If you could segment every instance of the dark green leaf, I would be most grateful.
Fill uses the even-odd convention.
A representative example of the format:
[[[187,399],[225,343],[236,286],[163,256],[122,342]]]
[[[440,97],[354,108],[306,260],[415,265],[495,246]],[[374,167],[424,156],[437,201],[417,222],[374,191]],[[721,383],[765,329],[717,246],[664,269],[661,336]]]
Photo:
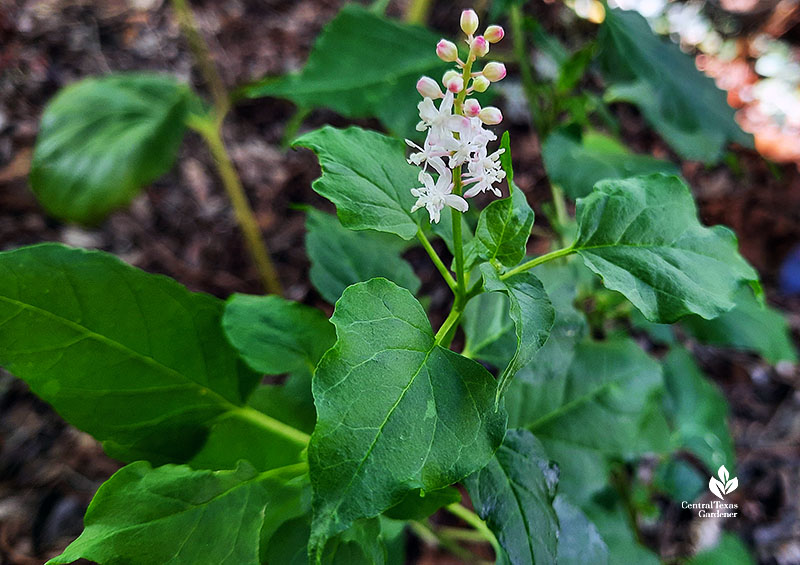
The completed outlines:
[[[571,91],[578,85],[593,57],[595,49],[594,43],[590,43],[573,53],[564,61],[559,66],[558,76],[556,80],[556,90],[559,96],[563,96]]]
[[[308,454],[315,499],[311,554],[317,556],[326,539],[348,528],[356,519],[375,516],[398,503],[413,489],[437,490],[456,482],[487,464],[505,434],[505,411],[494,407],[495,380],[481,365],[435,344],[425,311],[409,292],[382,278],[350,286],[339,300],[332,320],[337,329],[338,342],[322,359],[312,382],[318,417]]]
[[[534,222],[534,213],[528,204],[524,193],[512,183],[511,188],[511,196],[490,203],[481,213],[473,242],[478,257],[506,267],[512,267],[518,264],[525,255],[527,242]]]
[[[276,296],[257,296],[236,294],[229,299],[225,307],[222,323],[226,336],[250,367],[261,373],[272,375],[301,371],[313,372],[320,358],[335,341],[335,329],[322,312],[314,308]]]
[[[715,86],[714,81],[697,70],[693,57],[682,52],[678,46],[654,35],[645,19],[635,11],[607,10],[598,40],[602,50],[599,58],[604,77],[613,84],[605,97],[610,100],[622,100],[636,104],[650,123],[683,158],[715,163],[721,158],[728,143],[733,142],[752,148],[752,137],[741,130],[734,119],[734,111],[727,103],[726,94]]]
[[[559,472],[549,461],[542,446],[532,434],[525,430],[509,430],[503,443],[491,461],[482,469],[467,478],[464,482],[476,511],[495,534],[506,553],[509,561],[515,565],[555,563],[558,532],[558,521],[552,504]]]
[[[559,565],[608,565],[608,549],[596,528],[579,508],[573,505],[562,495],[558,495],[555,499],[553,505],[557,515],[559,524],[559,532],[557,550],[557,561]]]
[[[675,502],[688,501],[693,501],[708,491],[708,476],[700,473],[696,467],[681,459],[671,458],[658,465],[653,478],[654,487],[665,493]]]
[[[517,342],[514,327],[514,323],[509,314],[508,299],[504,293],[489,292],[480,294],[469,302],[464,312],[462,326],[466,339],[463,354],[468,357],[482,360],[499,368],[506,367],[516,351]]]
[[[760,304],[747,289],[741,289],[735,297],[736,307],[712,320],[705,320],[697,316],[691,316],[681,320],[681,325],[687,332],[701,343],[756,352],[770,363],[777,363],[781,361],[797,362],[797,352],[792,340],[787,321],[783,314],[772,308]]]
[[[502,396],[516,373],[530,362],[546,342],[555,319],[555,312],[541,283],[531,272],[524,272],[501,280],[496,271],[491,265],[485,263],[480,266],[483,275],[485,288],[491,292],[502,292],[509,298],[509,314],[514,323],[517,342],[516,352],[499,379],[497,397]]]
[[[369,229],[396,234],[406,240],[413,238],[418,230],[417,222],[410,212],[415,200],[410,190],[418,185],[418,169],[408,164],[404,158],[405,146],[403,142],[375,132],[352,127],[343,130],[326,126],[300,137],[293,145],[312,149],[318,156],[323,174],[311,185],[315,191],[336,205],[339,219],[345,227],[355,230]]]
[[[347,117],[378,117],[386,127],[398,134],[412,135],[418,118],[416,106],[420,99],[414,85],[421,75],[441,76],[445,66],[435,53],[435,46],[440,37],[424,29],[388,20],[362,7],[350,4],[344,7],[338,15],[323,29],[303,70],[298,74],[264,80],[246,89],[245,94],[250,97],[272,96],[290,99],[300,107],[328,107]]]
[[[0,364],[29,383],[34,392],[53,405],[66,420],[100,439],[111,456],[124,460],[145,459],[155,463],[185,461],[203,442],[208,426],[222,417],[252,421],[256,415],[261,433],[270,436],[281,448],[298,454],[302,441],[269,431],[272,419],[244,406],[247,397],[259,381],[259,375],[247,368],[225,339],[220,325],[224,303],[208,295],[191,293],[173,280],[134,269],[109,254],[71,249],[58,245],[47,244],[0,253]]]
[[[596,503],[586,505],[582,508],[590,521],[596,526],[608,548],[610,564],[660,565],[660,560],[653,552],[639,544],[629,522],[629,516],[616,496],[612,495],[611,500],[604,501],[603,505]]]
[[[603,487],[606,482],[606,457],[629,457],[636,454],[640,430],[649,400],[662,384],[660,365],[648,356],[631,340],[616,339],[603,342],[584,341],[576,347],[569,370],[564,378],[550,379],[546,374],[525,371],[517,377],[513,394],[525,396],[524,412],[519,410],[517,424],[526,426],[544,444],[550,457],[557,462],[562,472],[561,491],[570,495],[573,500],[582,502],[590,494]]]
[[[706,318],[712,318],[734,307],[734,293],[744,281],[757,285],[757,272],[738,254],[736,239],[731,231],[721,226],[706,228],[699,223],[693,198],[687,186],[677,177],[655,174],[650,176],[599,182],[590,196],[577,201],[578,236],[573,248],[583,257],[587,266],[602,277],[606,287],[621,292],[652,322],[672,322],[685,315],[694,313]]]
[[[299,371],[288,376],[287,380],[281,385],[273,384],[262,385],[253,392],[248,401],[249,405],[263,413],[268,415],[295,428],[310,434],[313,430],[316,420],[316,414],[311,387],[311,373],[304,371]]]
[[[384,515],[395,520],[424,520],[441,508],[453,503],[459,503],[461,500],[461,494],[456,488],[450,487],[429,492],[425,492],[419,489],[408,492],[401,502],[384,512]]]
[[[735,456],[732,438],[727,424],[728,414],[728,405],[721,391],[705,377],[688,352],[680,348],[674,348],[666,357],[663,362],[666,396],[664,400],[665,410],[676,434],[676,444],[692,452],[704,462],[710,470],[717,470],[722,464],[732,470],[735,463]]]
[[[43,116],[31,166],[30,185],[42,204],[49,213],[64,220],[87,223],[97,223],[110,212],[129,203],[140,189],[165,173],[172,167],[185,131],[185,120],[191,95],[189,87],[167,76],[148,74],[123,74],[83,80],[64,89],[49,103]]]
[[[296,498],[296,489],[285,484],[287,480],[302,474],[304,465],[280,468],[259,474],[245,462],[233,471],[197,471],[185,466],[168,465],[153,469],[145,462],[136,462],[120,470],[100,487],[85,516],[85,531],[61,555],[49,561],[50,565],[65,564],[81,559],[87,559],[108,565],[136,563],[190,563],[198,565],[259,565],[259,537],[265,518],[281,521],[285,518],[272,512],[272,505],[284,507],[285,502]]]
[[[587,196],[598,181],[608,179],[620,179],[642,174],[662,172],[668,174],[679,174],[679,169],[671,163],[645,155],[633,154],[629,150],[612,138],[596,132],[587,133],[580,138],[573,137],[568,130],[558,130],[547,137],[542,148],[542,155],[550,181],[561,187],[569,198],[575,199]]]
[[[394,235],[369,231],[354,232],[343,227],[336,217],[310,208],[307,212],[306,249],[311,262],[310,277],[312,283],[326,301],[334,303],[338,300],[345,288],[353,284],[377,277],[384,277],[416,294],[421,284],[411,267],[400,255],[408,244]]]

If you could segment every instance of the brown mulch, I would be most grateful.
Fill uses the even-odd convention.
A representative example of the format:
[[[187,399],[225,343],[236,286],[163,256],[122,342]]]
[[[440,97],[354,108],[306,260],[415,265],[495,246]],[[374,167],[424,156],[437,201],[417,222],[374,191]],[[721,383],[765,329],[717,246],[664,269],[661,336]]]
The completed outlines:
[[[166,2],[162,0],[6,0],[0,7],[0,250],[49,240],[106,250],[147,271],[167,274],[193,289],[224,297],[234,292],[260,293],[258,278],[245,253],[240,235],[207,151],[195,134],[187,134],[177,166],[138,197],[133,204],[92,229],[66,225],[46,216],[28,189],[26,179],[41,110],[59,88],[82,77],[124,70],[162,70],[202,86]],[[0,371],[0,564],[35,564],[55,555],[82,530],[81,517],[96,488],[117,468],[92,438],[64,424],[52,409],[29,393],[23,383]],[[763,563],[800,564],[800,375],[789,367],[777,371],[749,355],[699,349],[703,366],[723,388],[731,403],[739,463],[741,519],[724,525],[741,533]],[[304,244],[304,214],[291,206],[305,203],[331,210],[309,187],[320,171],[311,152],[282,150],[283,129],[295,110],[290,103],[268,99],[238,104],[226,121],[225,137],[276,263],[288,297],[329,309],[309,285]],[[788,311],[795,333],[800,329],[800,301],[775,292],[777,270],[783,258],[800,240],[800,175],[794,167],[769,168],[757,154],[737,150],[739,174],[724,166],[709,168],[686,162],[682,170],[695,189],[704,222],[730,225],[739,235],[743,254],[762,272],[771,300]],[[343,2],[328,0],[239,0],[227,2],[195,2],[196,16],[229,86],[301,67],[320,28],[336,13]],[[539,212],[548,195],[537,139],[524,122],[512,124],[517,181]],[[636,150],[675,158],[668,148],[648,130],[634,109],[615,106],[625,140]],[[665,555],[672,555],[685,537],[708,535],[668,507],[675,522],[672,533],[650,536]],[[435,274],[422,253],[409,255],[428,292],[436,288]],[[457,563],[443,553],[415,545],[410,549],[415,563]],[[348,123],[328,111],[313,111],[303,128]],[[435,9],[433,22],[446,21],[460,6]],[[432,309],[441,311],[448,296],[437,292]]]

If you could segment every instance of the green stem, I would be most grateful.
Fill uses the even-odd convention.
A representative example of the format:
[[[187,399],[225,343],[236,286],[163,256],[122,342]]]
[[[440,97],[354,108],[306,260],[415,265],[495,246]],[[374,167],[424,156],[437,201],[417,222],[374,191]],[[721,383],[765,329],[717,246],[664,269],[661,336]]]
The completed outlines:
[[[553,226],[558,234],[561,244],[567,247],[568,243],[565,231],[569,221],[569,216],[567,212],[565,195],[563,189],[558,185],[554,183],[550,183],[551,192],[554,209],[556,216],[555,220],[557,225]]]
[[[186,0],[172,0],[172,5],[181,28],[187,40],[190,49],[204,79],[209,87],[214,103],[217,124],[220,125],[230,107],[230,99],[226,89],[212,58],[209,47],[198,30],[194,16]]]
[[[418,228],[417,237],[433,262],[448,285],[455,294],[457,291],[457,283],[443,262],[422,230]]]
[[[290,118],[287,122],[284,131],[281,142],[281,146],[285,149],[289,147],[289,146],[296,136],[302,123],[311,112],[310,108],[298,107],[294,114]]]
[[[464,310],[457,306],[458,302],[456,302],[442,325],[437,332],[434,339],[435,345],[441,345],[447,348],[452,340],[451,332],[458,323]]]
[[[405,17],[407,23],[423,25],[426,23],[431,6],[431,0],[411,0],[406,12]]]
[[[444,508],[449,512],[459,518],[471,526],[483,536],[485,540],[489,542],[493,548],[497,557],[502,556],[502,549],[496,537],[486,524],[477,514],[458,503],[453,503]]]
[[[462,547],[455,541],[451,538],[446,537],[440,534],[426,523],[415,520],[410,520],[409,525],[414,533],[424,542],[429,545],[434,546],[438,545],[445,549],[457,557],[465,563],[474,564],[483,563],[480,559],[466,549]]]
[[[566,247],[535,258],[512,269],[500,276],[500,280],[504,280],[512,276],[533,268],[543,263],[571,254],[576,250],[572,247]]]
[[[214,123],[195,120],[191,125],[204,139],[214,159],[224,187],[231,201],[237,221],[243,233],[247,247],[260,275],[261,279],[266,290],[270,293],[281,295],[283,291],[275,268],[270,258],[266,243],[263,237],[252,209],[248,201],[239,177],[225,147],[218,125]]]
[[[310,436],[299,430],[248,406],[234,407],[229,411],[223,414],[222,418],[229,417],[233,417],[247,421],[271,432],[281,436],[302,447],[306,446],[310,440]]]
[[[547,129],[543,112],[539,105],[540,98],[537,86],[530,63],[524,29],[522,9],[519,4],[513,3],[510,8],[509,12],[513,47],[516,59],[520,69],[520,74],[534,125],[540,137],[545,137]]]
[[[465,278],[462,235],[462,213],[454,208],[451,208],[452,218],[453,245],[454,249],[457,289],[456,298],[456,304],[460,307],[463,303],[466,293],[466,282]],[[460,166],[453,170],[453,180],[454,184],[453,193],[460,196],[462,192],[461,171]]]

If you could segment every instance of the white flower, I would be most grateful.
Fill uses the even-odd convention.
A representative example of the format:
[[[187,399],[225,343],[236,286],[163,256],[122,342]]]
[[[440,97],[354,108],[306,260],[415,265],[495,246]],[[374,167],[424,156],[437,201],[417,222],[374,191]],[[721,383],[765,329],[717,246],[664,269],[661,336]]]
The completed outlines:
[[[452,132],[456,129],[463,119],[461,116],[451,114],[454,100],[454,96],[452,92],[448,91],[444,96],[438,109],[431,98],[426,97],[418,105],[419,112],[421,120],[416,127],[417,131],[424,131],[429,128],[429,140],[432,145],[436,145],[442,140],[446,140],[452,137]]]
[[[431,157],[427,162],[435,169],[439,176],[435,182],[430,174],[421,170],[418,177],[423,186],[411,190],[412,195],[418,198],[411,211],[413,212],[423,207],[427,209],[431,222],[438,224],[442,210],[446,205],[465,213],[468,208],[467,202],[459,196],[452,193],[453,187],[451,171],[445,165],[442,159],[438,157]]]
[[[427,162],[430,158],[447,156],[449,151],[433,144],[426,138],[424,143],[424,147],[421,147],[409,139],[405,139],[406,144],[413,148],[420,150],[416,153],[412,153],[407,160],[408,163],[413,165],[420,166],[425,163],[423,170],[427,170]]]
[[[506,150],[503,148],[499,149],[490,155],[484,145],[478,152],[475,158],[468,163],[468,172],[464,175],[463,180],[464,184],[476,183],[465,192],[464,196],[468,198],[474,196],[487,190],[491,190],[496,196],[501,197],[501,190],[492,184],[502,181],[506,176],[501,167],[499,156]]]

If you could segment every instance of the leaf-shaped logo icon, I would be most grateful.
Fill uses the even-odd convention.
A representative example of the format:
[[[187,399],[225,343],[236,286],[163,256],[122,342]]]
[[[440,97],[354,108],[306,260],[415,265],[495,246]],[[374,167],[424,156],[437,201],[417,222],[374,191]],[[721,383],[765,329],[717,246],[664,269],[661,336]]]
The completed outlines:
[[[731,479],[729,472],[724,465],[719,468],[718,473],[719,479],[711,476],[709,483],[709,488],[712,493],[720,499],[723,500],[725,494],[732,492],[738,488],[738,478],[735,477]]]
[[[712,493],[720,499],[724,499],[725,485],[717,479],[715,477],[711,477],[709,483],[709,488]]]

